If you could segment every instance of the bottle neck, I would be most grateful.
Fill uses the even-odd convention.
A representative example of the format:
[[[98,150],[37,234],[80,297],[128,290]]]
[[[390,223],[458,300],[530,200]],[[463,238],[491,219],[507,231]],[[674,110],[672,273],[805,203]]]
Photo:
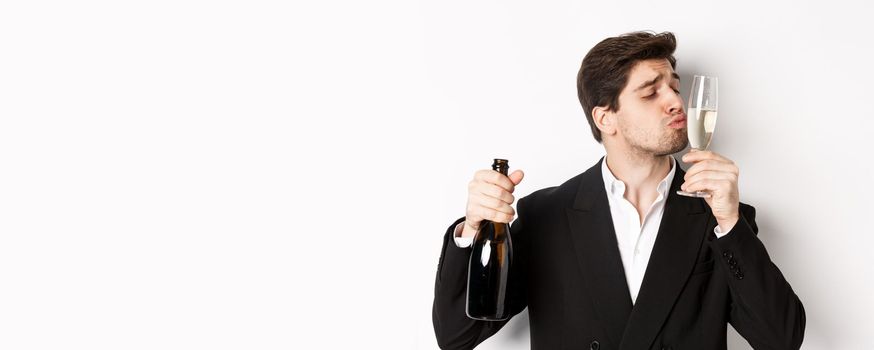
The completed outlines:
[[[506,176],[508,175],[508,167],[506,166],[493,165],[492,168],[493,170],[498,172]]]

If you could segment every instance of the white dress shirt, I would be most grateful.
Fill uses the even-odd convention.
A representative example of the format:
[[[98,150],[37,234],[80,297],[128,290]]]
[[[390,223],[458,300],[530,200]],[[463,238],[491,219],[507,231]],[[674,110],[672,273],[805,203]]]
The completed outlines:
[[[658,232],[664,211],[664,205],[676,171],[676,160],[671,156],[671,170],[657,187],[658,196],[646,212],[642,224],[640,221],[638,211],[624,196],[626,188],[625,183],[616,178],[609,169],[605,157],[601,169],[619,250],[632,303],[636,300]],[[464,221],[455,226],[455,242],[457,246],[462,248],[470,246],[472,242],[472,237],[461,237]],[[714,230],[715,235],[720,238],[729,232],[721,232],[718,225]]]

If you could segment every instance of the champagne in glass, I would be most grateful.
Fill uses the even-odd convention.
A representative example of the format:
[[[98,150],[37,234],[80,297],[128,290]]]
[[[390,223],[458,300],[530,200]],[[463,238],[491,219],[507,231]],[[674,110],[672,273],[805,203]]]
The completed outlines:
[[[711,141],[717,117],[717,109],[704,109],[690,108],[687,118],[688,135],[691,148],[698,150],[703,150],[707,149]]]
[[[687,117],[687,129],[690,146],[694,150],[705,150],[709,147],[715,128],[717,118],[718,96],[718,82],[716,77],[695,75],[693,81],[692,89],[690,93]],[[686,196],[702,198],[709,198],[710,194],[706,192],[702,191],[693,192],[677,191],[678,194]]]

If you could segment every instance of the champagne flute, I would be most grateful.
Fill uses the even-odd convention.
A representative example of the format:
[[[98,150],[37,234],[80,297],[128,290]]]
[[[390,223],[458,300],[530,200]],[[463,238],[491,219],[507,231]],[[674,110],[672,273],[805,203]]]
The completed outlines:
[[[711,142],[717,118],[718,94],[717,77],[707,76],[695,75],[693,79],[693,83],[688,102],[687,121],[687,129],[688,137],[692,151],[707,150]],[[678,194],[691,197],[705,198],[709,198],[710,194],[705,191],[688,192],[684,191],[677,191]]]

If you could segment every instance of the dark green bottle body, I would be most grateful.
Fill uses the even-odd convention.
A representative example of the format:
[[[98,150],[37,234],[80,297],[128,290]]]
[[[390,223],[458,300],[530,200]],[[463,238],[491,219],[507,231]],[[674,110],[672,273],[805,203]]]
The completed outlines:
[[[512,243],[510,235],[510,225],[506,223],[501,223],[483,220],[480,225],[471,245],[472,250],[469,264],[466,309],[467,316],[475,320],[497,321],[506,320],[510,315],[508,293],[509,280],[512,261]],[[508,169],[507,161],[502,159],[495,159],[492,168],[506,176]]]

